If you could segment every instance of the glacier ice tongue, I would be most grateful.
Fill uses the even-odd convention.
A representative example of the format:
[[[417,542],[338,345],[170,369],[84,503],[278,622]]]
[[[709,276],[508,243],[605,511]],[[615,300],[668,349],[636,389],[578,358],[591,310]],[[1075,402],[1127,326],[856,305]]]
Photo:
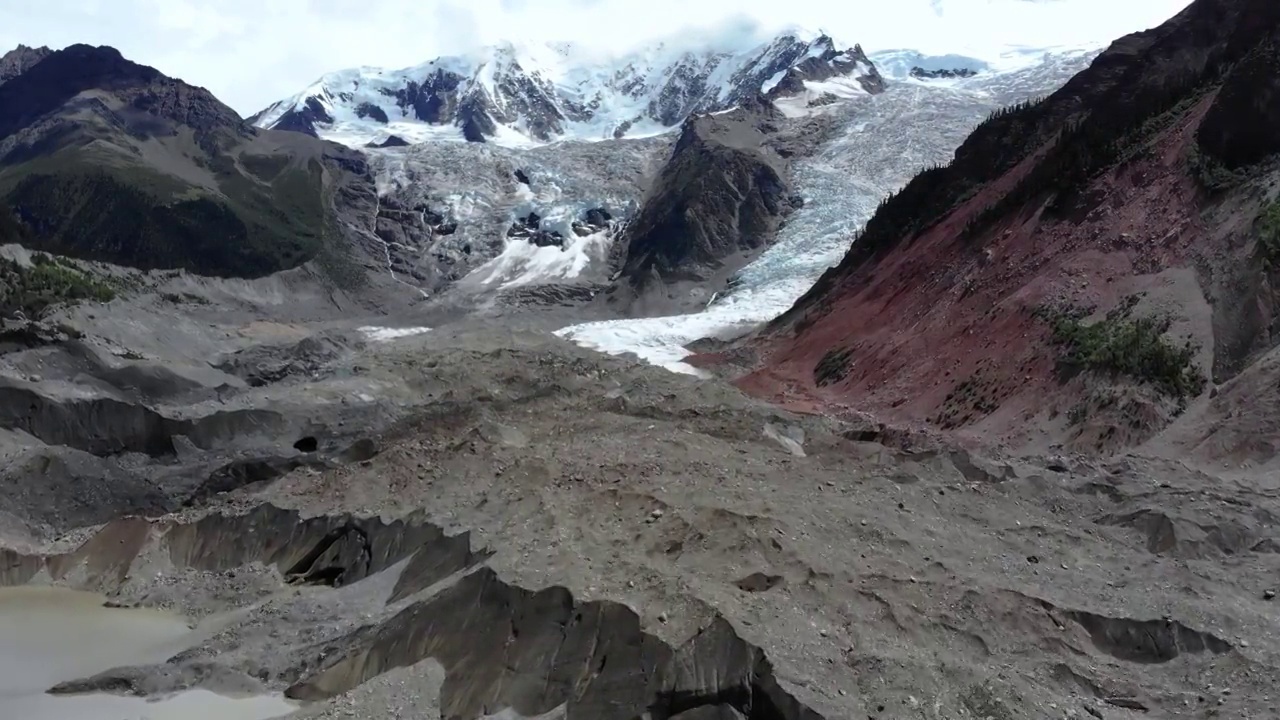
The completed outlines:
[[[794,183],[806,201],[781,228],[774,245],[739,272],[731,291],[718,295],[704,311],[682,315],[599,321],[564,327],[555,334],[609,354],[632,355],[676,372],[701,373],[685,362],[688,344],[705,337],[724,337],[747,332],[786,311],[825,271],[841,260],[856,232],[871,216],[882,198],[906,184],[922,167],[950,162],[956,148],[982,119],[999,107],[1053,91],[1092,60],[1090,52],[1067,52],[1006,72],[977,76],[965,84],[899,83],[878,96],[865,95],[827,110],[838,116],[842,130],[810,156],[793,164]]]

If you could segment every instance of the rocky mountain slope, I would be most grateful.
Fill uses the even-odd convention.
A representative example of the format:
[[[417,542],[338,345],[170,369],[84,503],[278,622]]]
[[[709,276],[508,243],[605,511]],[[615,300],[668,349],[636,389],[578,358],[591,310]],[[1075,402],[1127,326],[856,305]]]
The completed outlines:
[[[626,250],[619,272],[627,291],[638,294],[657,289],[658,298],[649,298],[648,309],[679,307],[685,302],[678,286],[693,287],[692,301],[704,306],[709,288],[719,286],[773,241],[779,223],[804,202],[792,192],[787,148],[781,152],[772,145],[782,129],[783,113],[768,99],[761,97],[726,114],[700,116],[687,120],[668,160],[618,242]],[[819,142],[811,137],[804,150],[809,151]]]
[[[254,129],[206,91],[127,60],[112,48],[75,45],[55,52],[19,48],[0,59],[0,213],[0,242],[20,241],[29,248],[144,269],[181,268],[207,275],[258,277],[320,259],[335,269],[348,264],[351,247],[344,224],[372,222],[353,218],[350,208],[362,195],[371,209],[373,185],[363,158],[348,149],[296,134]]]
[[[691,114],[726,110],[763,93],[773,99],[794,98],[803,105],[816,99],[881,92],[885,83],[859,46],[844,48],[827,35],[788,31],[764,43],[690,49],[686,44],[664,43],[617,57],[599,56],[567,43],[544,46],[502,44],[465,57],[443,57],[403,71],[362,68],[330,73],[296,96],[276,103],[250,119],[260,127],[299,131],[356,146],[449,139],[517,144],[568,139],[596,140],[650,135],[676,128]]]
[[[1273,38],[1280,29],[1280,12],[1272,3],[1199,0],[1159,28],[1122,38],[1053,96],[995,114],[965,141],[950,164],[924,172],[883,203],[840,264],[828,272],[792,309],[747,345],[764,365],[741,381],[744,387],[797,406],[832,408],[856,401],[863,408],[1025,445],[1060,441],[1078,449],[1109,451],[1145,442],[1176,442],[1210,460],[1246,465],[1274,461],[1277,447],[1259,438],[1279,426],[1280,418],[1266,402],[1243,417],[1237,396],[1273,382],[1276,326],[1273,164],[1279,136],[1272,131]]]

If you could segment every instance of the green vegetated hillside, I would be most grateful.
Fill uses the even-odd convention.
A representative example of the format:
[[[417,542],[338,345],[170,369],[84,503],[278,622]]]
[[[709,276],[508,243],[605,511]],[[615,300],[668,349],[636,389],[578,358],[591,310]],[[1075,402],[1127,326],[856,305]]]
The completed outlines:
[[[178,268],[206,275],[253,278],[292,268],[337,248],[338,240],[330,197],[349,172],[331,159],[335,155],[358,171],[360,161],[344,149],[303,135],[254,130],[206,91],[166,77],[155,70],[127,61],[111,48],[76,46],[52,53],[0,86],[0,240],[71,257],[109,262],[143,269]]]
[[[38,318],[47,308],[60,304],[87,301],[107,302],[115,297],[115,288],[108,282],[90,275],[66,260],[38,253],[30,265],[0,257],[0,317],[8,317],[20,313],[28,319]]]

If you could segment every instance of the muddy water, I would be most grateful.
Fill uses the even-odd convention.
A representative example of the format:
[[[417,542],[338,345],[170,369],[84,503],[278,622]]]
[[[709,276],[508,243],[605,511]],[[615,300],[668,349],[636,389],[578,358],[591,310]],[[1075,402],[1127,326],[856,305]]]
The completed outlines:
[[[9,720],[260,720],[284,715],[296,708],[280,697],[230,698],[203,691],[192,691],[154,700],[98,694],[51,696],[44,691],[60,682],[87,677],[115,667],[159,663],[192,644],[194,635],[182,618],[158,611],[104,608],[100,596],[55,588],[0,588],[0,719]]]

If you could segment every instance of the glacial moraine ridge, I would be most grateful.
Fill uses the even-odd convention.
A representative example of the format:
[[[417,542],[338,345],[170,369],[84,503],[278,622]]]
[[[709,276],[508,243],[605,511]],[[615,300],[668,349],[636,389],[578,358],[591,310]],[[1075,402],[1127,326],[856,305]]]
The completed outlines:
[[[128,517],[106,524],[72,551],[42,557],[0,548],[0,586],[22,585],[40,578],[109,595],[126,581],[136,566],[162,557],[176,570],[228,573],[255,562],[272,568],[289,584],[348,586],[383,572],[400,570],[389,604],[427,593],[386,620],[362,627],[328,646],[319,663],[300,652],[294,666],[276,679],[295,678],[285,695],[307,702],[339,695],[383,673],[432,658],[447,672],[441,698],[441,716],[473,719],[508,708],[530,717],[563,707],[567,718],[749,718],[763,720],[821,720],[822,716],[781,688],[763,651],[743,639],[728,621],[718,616],[677,648],[645,631],[637,612],[623,604],[604,600],[583,601],[561,586],[532,590],[511,585],[485,564],[492,551],[473,548],[469,533],[453,535],[415,517],[389,522],[345,515],[305,518],[296,511],[262,504],[244,514],[212,514],[187,521]],[[113,687],[111,671],[76,685]],[[181,654],[168,663],[184,662]]]

